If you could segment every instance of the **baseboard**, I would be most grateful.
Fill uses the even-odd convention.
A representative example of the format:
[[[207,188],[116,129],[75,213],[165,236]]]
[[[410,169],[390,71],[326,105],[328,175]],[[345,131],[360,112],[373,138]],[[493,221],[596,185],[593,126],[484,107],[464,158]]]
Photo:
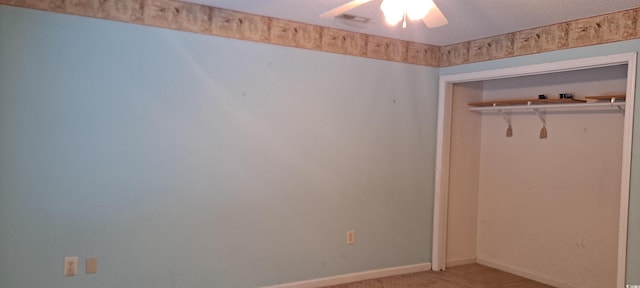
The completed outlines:
[[[489,260],[478,258],[476,263],[486,266],[507,272],[532,280],[555,287],[560,288],[580,288],[580,287],[564,282],[551,279],[541,276],[537,274],[516,268],[506,265],[500,264],[496,262]]]
[[[310,280],[290,283],[263,287],[264,288],[313,288],[337,285],[379,278],[413,273],[431,270],[431,263],[423,263],[404,266],[381,269],[348,274],[341,275],[324,278]]]
[[[464,265],[477,263],[477,259],[474,257],[470,257],[472,258],[466,258],[450,259],[446,260],[446,267],[452,267]]]

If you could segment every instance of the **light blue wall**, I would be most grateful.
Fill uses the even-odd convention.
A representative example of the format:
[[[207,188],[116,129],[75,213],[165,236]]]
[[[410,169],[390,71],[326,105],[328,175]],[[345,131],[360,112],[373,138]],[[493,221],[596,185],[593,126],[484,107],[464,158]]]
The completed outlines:
[[[518,66],[551,62],[624,53],[640,51],[640,40],[634,40],[601,45],[543,53],[529,56],[518,57],[449,67],[441,69],[440,74],[445,75],[472,72]],[[632,160],[632,174],[630,194],[630,204],[628,238],[627,269],[627,283],[636,285],[640,284],[640,236],[640,173],[637,172],[640,168],[640,109],[636,108],[636,112],[634,116],[634,130]],[[636,88],[636,96],[640,96],[640,71],[637,71]]]
[[[430,261],[438,69],[247,42],[148,27],[0,6],[0,288],[40,287],[254,287]],[[79,256],[81,274],[76,277],[62,277],[64,256]],[[89,275],[82,273],[84,256],[98,257],[98,274]],[[344,245],[347,229],[356,229],[356,246]]]
[[[630,41],[437,69],[247,42],[127,24],[0,6],[0,287],[252,287],[430,261],[437,80],[442,75],[627,52],[640,50],[640,41]],[[640,179],[635,172],[640,162],[639,125],[635,127],[628,269],[629,283],[640,284],[640,234]],[[65,256],[98,256],[99,273],[62,278],[62,261]],[[344,245],[346,229],[356,229],[357,243],[353,247]]]

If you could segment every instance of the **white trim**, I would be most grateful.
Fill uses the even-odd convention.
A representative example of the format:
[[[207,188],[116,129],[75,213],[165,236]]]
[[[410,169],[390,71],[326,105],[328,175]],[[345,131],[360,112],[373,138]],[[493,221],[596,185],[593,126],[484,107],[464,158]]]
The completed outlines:
[[[331,286],[379,278],[400,275],[419,272],[427,271],[431,270],[431,263],[422,263],[418,264],[404,266],[381,269],[348,274],[341,275],[324,278],[310,280],[263,287],[264,288],[309,288]]]
[[[472,258],[466,258],[450,259],[446,260],[446,267],[451,267],[464,265],[477,263],[477,259],[474,257],[470,257]]]
[[[572,284],[543,277],[536,273],[534,273],[523,270],[506,265],[500,264],[499,263],[484,259],[477,259],[477,263],[489,267],[493,268],[526,278],[535,281],[555,287],[560,288],[581,288]]]
[[[450,144],[450,122],[451,117],[444,117],[444,115],[450,115],[453,92],[453,85],[445,80],[441,77],[439,83],[438,120],[437,130],[436,157],[435,177],[434,182],[435,186],[434,201],[433,231],[432,250],[432,266],[433,270],[438,271],[445,269],[446,255],[446,242],[448,198],[448,192],[438,193],[441,191],[448,191]]]
[[[630,192],[631,170],[631,154],[633,149],[632,145],[633,127],[634,109],[636,84],[637,54],[633,53],[629,57],[628,63],[626,100],[624,125],[623,138],[623,149],[621,177],[621,186],[619,218],[618,249],[616,283],[616,287],[625,287],[627,243],[628,237],[628,226],[629,206]]]
[[[479,81],[525,76],[619,65],[628,65],[627,84],[623,141],[622,170],[620,198],[620,208],[617,261],[616,287],[623,288],[625,284],[629,195],[631,172],[631,159],[636,76],[637,62],[637,52],[611,55],[555,62],[459,74],[441,76],[439,82],[439,90],[436,163],[435,172],[433,232],[432,261],[433,270],[444,270],[446,263],[446,239],[448,196],[449,158],[450,119],[453,84],[457,83]]]
[[[617,65],[628,64],[631,60],[635,58],[636,52],[626,53],[603,56],[570,60],[529,65],[474,72],[448,75],[442,76],[440,80],[450,84],[457,83],[479,81],[499,79],[543,74],[579,70]]]

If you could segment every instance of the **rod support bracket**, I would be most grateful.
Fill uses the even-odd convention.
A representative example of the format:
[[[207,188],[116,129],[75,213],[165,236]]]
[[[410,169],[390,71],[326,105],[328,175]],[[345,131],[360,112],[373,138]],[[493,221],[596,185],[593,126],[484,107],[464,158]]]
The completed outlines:
[[[533,110],[540,120],[542,122],[543,126],[546,126],[546,121],[545,117],[544,112],[537,108],[533,108]]]
[[[508,125],[511,125],[511,119],[510,115],[504,112],[504,111],[500,109],[496,110],[498,111]]]

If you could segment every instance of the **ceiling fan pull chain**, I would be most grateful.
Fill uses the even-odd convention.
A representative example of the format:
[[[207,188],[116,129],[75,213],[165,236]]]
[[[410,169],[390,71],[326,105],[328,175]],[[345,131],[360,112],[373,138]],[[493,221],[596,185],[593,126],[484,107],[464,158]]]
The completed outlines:
[[[407,13],[405,10],[403,17],[403,28],[406,28],[407,25],[406,24]]]

